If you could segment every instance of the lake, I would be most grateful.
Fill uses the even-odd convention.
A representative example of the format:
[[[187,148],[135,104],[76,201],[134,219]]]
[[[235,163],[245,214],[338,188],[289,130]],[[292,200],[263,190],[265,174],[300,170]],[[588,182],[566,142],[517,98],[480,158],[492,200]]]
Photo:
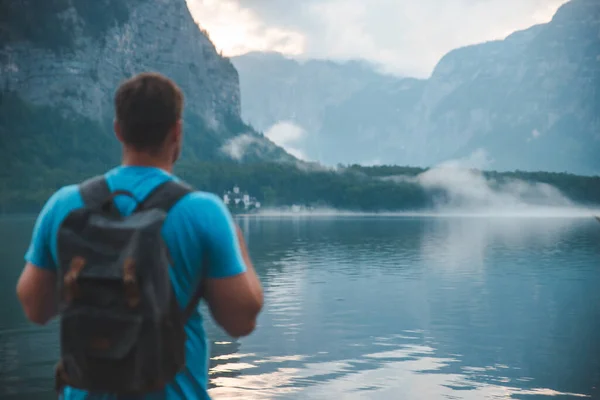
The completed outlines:
[[[207,326],[212,341],[211,394],[214,399],[236,398],[253,399],[496,399],[519,398],[528,399],[599,398],[600,378],[600,224],[591,218],[512,218],[392,216],[252,217],[238,217],[265,290],[265,306],[254,335],[234,342],[212,324]],[[56,322],[41,330],[26,322],[15,296],[15,284],[22,267],[33,219],[29,217],[6,217],[0,221],[0,302],[0,399],[52,399],[52,369],[58,354]]]

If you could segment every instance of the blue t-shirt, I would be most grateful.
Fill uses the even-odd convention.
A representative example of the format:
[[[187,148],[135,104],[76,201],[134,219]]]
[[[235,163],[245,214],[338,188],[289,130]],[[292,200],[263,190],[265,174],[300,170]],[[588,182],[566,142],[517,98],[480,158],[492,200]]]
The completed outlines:
[[[171,281],[179,304],[183,307],[187,304],[201,279],[204,251],[208,257],[208,277],[213,278],[224,278],[240,274],[246,270],[238,242],[234,223],[230,213],[219,197],[205,192],[194,192],[185,196],[170,210],[162,230],[163,237],[170,251],[174,264],[170,270]],[[192,315],[186,325],[187,340],[186,347],[186,367],[164,391],[140,397],[144,400],[175,399],[209,399],[207,389],[209,348],[200,313],[196,310]],[[40,268],[57,270],[57,230],[68,213],[84,205],[76,184],[59,189],[46,203],[36,221],[30,246],[25,257],[26,261]],[[129,190],[140,202],[159,184],[176,177],[158,168],[131,166],[120,166],[105,173],[110,190]],[[113,400],[113,396],[96,394],[90,395],[83,391],[65,387],[63,400]],[[117,196],[115,202],[123,216],[131,213],[136,205],[135,201],[125,196]]]

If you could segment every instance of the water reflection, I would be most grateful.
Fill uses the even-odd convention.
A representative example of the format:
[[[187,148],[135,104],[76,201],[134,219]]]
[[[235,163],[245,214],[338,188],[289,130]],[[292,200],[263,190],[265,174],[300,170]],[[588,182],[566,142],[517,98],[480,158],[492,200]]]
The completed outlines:
[[[234,341],[208,320],[205,325],[211,341],[210,392],[215,399],[236,398],[261,399],[330,398],[419,399],[575,398],[581,396],[600,398],[600,292],[597,288],[600,277],[600,227],[595,220],[386,217],[269,218],[243,217],[241,223],[265,291],[266,304],[254,335]],[[0,223],[0,232],[16,241],[1,247],[0,290],[0,399],[53,399],[51,370],[58,355],[57,327],[38,329],[25,322],[13,292],[22,264],[30,227],[10,221]]]
[[[536,252],[542,257],[555,257],[566,244],[569,251],[575,246],[583,244],[590,245],[589,239],[593,231],[589,228],[600,229],[592,220],[583,222],[577,219],[557,218],[552,219],[496,218],[485,219],[475,218],[434,218],[426,222],[420,254],[422,260],[432,267],[438,267],[453,274],[476,273],[486,267],[486,259],[494,257],[494,253],[502,253],[502,257],[511,257],[510,261],[519,265],[525,261],[525,267],[530,260],[528,256]],[[570,236],[580,233],[575,227],[580,228],[584,227],[587,231],[575,240]]]
[[[57,327],[54,323],[46,329],[32,328],[23,328],[0,331],[0,398],[5,399],[13,398],[18,399],[47,395],[48,391],[54,386],[53,369],[59,354]]]
[[[596,264],[600,231],[595,221],[563,219],[447,219],[307,218],[256,220],[248,225],[253,242],[257,264],[266,289],[267,306],[255,335],[242,341],[245,351],[253,355],[235,361],[247,367],[237,380],[215,379],[214,398],[245,396],[260,398],[329,398],[341,395],[346,398],[497,398],[594,396],[600,381],[597,342],[600,297],[594,286],[600,275]],[[266,356],[276,355],[281,362],[263,362]]]
[[[449,366],[460,363],[460,356],[443,358],[436,355],[436,349],[424,344],[409,343],[399,344],[398,340],[415,339],[416,343],[419,339],[409,336],[414,331],[388,338],[379,338],[382,343],[373,344],[373,352],[364,354],[360,358],[321,362],[312,361],[310,357],[297,356],[286,358],[287,362],[296,361],[286,367],[281,366],[278,360],[254,360],[255,364],[272,363],[271,370],[261,374],[245,374],[236,379],[216,378],[217,389],[210,391],[214,399],[233,398],[276,398],[280,399],[293,398],[330,399],[338,396],[346,399],[361,398],[396,399],[425,399],[448,398],[475,399],[506,399],[524,395],[581,397],[588,398],[592,396],[579,393],[563,393],[547,388],[534,387],[528,388],[522,386],[533,378],[523,377],[516,380],[504,374],[511,367],[498,364],[480,368],[462,366],[459,373],[447,372]],[[377,346],[386,346],[378,352]],[[394,346],[395,350],[388,350],[389,346]]]
[[[43,399],[53,386],[53,368],[58,356],[58,337],[55,323],[49,325],[48,329],[41,329],[27,322],[20,305],[16,299],[15,289],[16,283],[24,264],[23,257],[28,245],[29,237],[34,221],[31,217],[3,217],[0,221],[0,279],[0,318],[0,399],[6,400],[13,399]]]

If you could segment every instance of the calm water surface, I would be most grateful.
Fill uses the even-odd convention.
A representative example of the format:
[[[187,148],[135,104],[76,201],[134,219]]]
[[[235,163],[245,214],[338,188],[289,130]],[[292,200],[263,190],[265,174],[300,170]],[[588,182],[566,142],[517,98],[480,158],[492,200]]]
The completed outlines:
[[[266,305],[254,335],[235,342],[210,323],[207,327],[212,340],[211,393],[214,399],[238,398],[251,399],[525,399],[600,398],[600,225],[592,219],[375,217],[265,218],[241,217],[239,222],[246,235],[257,269],[265,288]],[[33,222],[31,218],[0,219],[0,399],[52,399],[52,369],[58,355],[56,322],[41,330],[27,323],[13,293]]]

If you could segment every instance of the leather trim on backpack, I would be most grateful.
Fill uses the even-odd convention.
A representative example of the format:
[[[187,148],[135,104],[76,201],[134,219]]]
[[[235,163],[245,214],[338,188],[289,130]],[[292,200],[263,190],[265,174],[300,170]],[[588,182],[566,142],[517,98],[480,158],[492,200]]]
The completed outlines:
[[[79,296],[79,287],[77,283],[77,279],[82,269],[85,267],[86,261],[83,257],[77,256],[71,260],[68,272],[65,275],[64,280],[63,293],[63,297],[66,302],[70,302],[75,298]]]
[[[128,304],[130,308],[134,308],[139,305],[140,301],[140,289],[136,277],[135,267],[136,267],[134,259],[128,257],[125,261],[123,267],[123,278],[127,299]]]

